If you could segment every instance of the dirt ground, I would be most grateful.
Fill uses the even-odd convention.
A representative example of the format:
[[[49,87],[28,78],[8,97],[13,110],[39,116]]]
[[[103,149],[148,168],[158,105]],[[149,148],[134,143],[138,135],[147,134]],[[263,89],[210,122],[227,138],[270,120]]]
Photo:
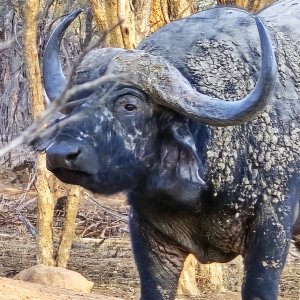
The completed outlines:
[[[122,194],[111,198],[96,197],[97,204],[87,196],[81,203],[76,223],[76,237],[74,241],[68,268],[79,272],[95,283],[92,293],[118,297],[125,299],[138,299],[139,282],[131,252],[126,219],[128,208]],[[26,192],[30,178],[27,168],[14,169],[10,172],[0,170],[0,276],[11,278],[20,271],[37,263],[36,252],[36,240],[30,232],[29,226],[33,232],[36,227],[36,196],[32,187]],[[237,259],[231,263],[224,265],[223,272],[224,283],[222,287],[209,284],[199,272],[198,281],[202,295],[196,299],[239,299],[240,286],[243,274],[241,259]],[[280,292],[281,299],[292,300],[300,300],[300,257],[296,255],[296,250],[292,247],[281,281]],[[56,207],[54,225],[55,240],[58,241],[64,215],[64,198],[60,198]],[[187,296],[183,299],[193,299]]]

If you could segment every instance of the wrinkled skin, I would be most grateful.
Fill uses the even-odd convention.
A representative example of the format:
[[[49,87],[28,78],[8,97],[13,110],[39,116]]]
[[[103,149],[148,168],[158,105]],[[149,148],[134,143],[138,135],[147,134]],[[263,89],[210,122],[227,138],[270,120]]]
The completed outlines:
[[[103,97],[110,85],[101,86],[88,96],[85,103],[77,107],[67,116],[71,121],[62,128],[56,127],[59,122],[51,126],[56,129],[44,139],[34,141],[36,150],[46,150],[48,168],[64,182],[77,184],[97,193],[110,194],[126,190],[131,207],[130,226],[132,246],[141,281],[141,299],[174,299],[183,262],[189,253],[193,253],[201,263],[228,262],[241,253],[244,259],[245,273],[242,289],[242,299],[277,299],[278,285],[292,235],[299,235],[300,170],[299,151],[299,88],[295,83],[300,77],[300,70],[288,53],[293,53],[299,63],[300,17],[291,18],[291,10],[299,17],[300,5],[297,1],[284,1],[260,13],[270,29],[276,49],[280,75],[276,84],[276,91],[271,103],[257,119],[239,126],[223,128],[211,127],[200,123],[158,104],[146,93],[134,86],[118,85],[113,92]],[[182,35],[194,34],[210,22],[215,26],[224,26],[224,30],[216,29],[224,46],[229,45],[230,52],[247,60],[247,64],[251,66],[249,74],[244,74],[233,87],[233,99],[239,93],[244,93],[238,85],[246,86],[249,81],[257,78],[258,61],[253,49],[259,49],[257,37],[253,37],[247,20],[239,21],[240,11],[227,8],[218,8],[187,18],[183,28],[170,24],[141,43],[139,48],[155,55],[162,55],[178,68],[200,91],[203,87],[205,76],[193,76],[193,69],[184,54],[191,45],[179,42]],[[102,75],[112,58],[105,60],[100,52],[94,51],[79,67],[74,83],[81,83]],[[281,33],[282,28],[299,43],[295,51],[285,50],[286,57],[282,56]],[[282,6],[288,5],[286,11],[290,22],[297,22],[290,26],[284,17],[277,24],[275,16],[283,11]],[[94,61],[96,70],[99,63],[97,55],[101,56],[102,70],[92,72],[87,62]],[[210,33],[202,31],[199,39],[211,38]],[[208,92],[220,96],[221,91],[217,88]],[[210,61],[211,69],[210,78],[217,76]],[[232,14],[229,22],[225,15],[229,9]],[[81,114],[81,119],[71,120],[75,114]],[[231,39],[239,41],[239,45],[232,46]],[[232,69],[241,63],[232,61]],[[250,31],[239,36],[240,30]],[[222,25],[225,17],[229,26]],[[179,40],[173,38],[175,30]],[[177,48],[171,47],[173,42],[177,43]],[[207,88],[214,85],[210,81]],[[165,38],[169,33],[172,39]]]

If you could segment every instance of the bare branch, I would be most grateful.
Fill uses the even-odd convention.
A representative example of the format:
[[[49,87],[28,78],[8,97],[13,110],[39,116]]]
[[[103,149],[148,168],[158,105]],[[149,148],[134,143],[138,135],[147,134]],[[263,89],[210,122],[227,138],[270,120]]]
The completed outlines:
[[[23,32],[19,32],[16,36],[9,40],[5,42],[0,43],[0,52],[4,51],[12,47],[17,40],[17,36],[18,38],[22,33]]]
[[[45,122],[48,121],[52,113],[62,110],[65,106],[65,104],[70,105],[74,104],[67,102],[74,97],[77,93],[86,91],[90,91],[96,88],[101,84],[105,82],[112,81],[120,83],[126,79],[124,75],[107,75],[93,81],[85,83],[81,85],[66,90],[61,98],[51,103],[47,109],[34,121],[32,125],[25,130],[22,134],[0,150],[0,157],[6,154],[15,148],[22,144],[29,143],[35,138],[40,137],[41,131]],[[63,120],[59,126],[65,126],[67,122],[71,122],[80,117],[79,113],[78,115],[73,116],[64,122]],[[104,101],[106,95],[107,97],[107,92],[102,99]],[[45,130],[42,134],[50,133]]]
[[[128,221],[127,216],[125,216],[122,214],[112,209],[102,205],[97,201],[90,195],[87,193],[85,193],[85,195],[89,201],[93,202],[94,204],[102,209],[108,213],[116,217],[121,221],[128,223]]]
[[[37,238],[37,231],[36,229],[28,219],[19,212],[17,214],[17,218],[24,224],[26,228],[31,234],[36,240]]]
[[[50,132],[44,129],[45,122],[49,121],[49,117],[54,113],[70,106],[78,105],[78,100],[73,103],[69,101],[73,99],[76,94],[84,92],[89,92],[96,89],[100,85],[105,82],[114,82],[112,87],[113,89],[117,83],[126,82],[127,74],[119,75],[110,75],[105,75],[92,81],[76,86],[70,87],[71,83],[70,79],[65,90],[60,98],[52,102],[44,112],[38,117],[35,120],[20,136],[13,140],[7,145],[0,150],[0,157],[3,156],[17,147],[23,144],[27,144],[36,138],[48,133]],[[77,63],[73,68],[70,75],[71,79],[74,75],[77,67],[82,61],[85,55],[90,51],[98,47],[102,43],[105,38],[105,35],[96,43],[90,47],[85,50],[80,56]],[[65,126],[67,122],[75,121],[73,120],[78,117],[79,119],[80,115],[75,115],[63,122],[61,122],[59,126]],[[106,98],[111,89],[109,89],[98,104],[103,102]],[[118,22],[110,31],[115,29],[114,28],[120,25]],[[52,128],[47,130],[53,130],[58,129],[56,126]],[[109,32],[109,31],[105,33],[106,36]]]

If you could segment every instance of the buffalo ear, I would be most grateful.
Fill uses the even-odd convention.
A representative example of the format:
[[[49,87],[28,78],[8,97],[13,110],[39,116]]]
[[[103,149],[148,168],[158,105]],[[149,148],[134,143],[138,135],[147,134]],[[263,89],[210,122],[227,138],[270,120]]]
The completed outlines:
[[[193,206],[199,202],[200,194],[205,188],[205,183],[201,177],[203,173],[203,168],[201,160],[198,156],[194,139],[187,122],[172,122],[165,131],[163,138],[161,149],[161,156],[157,186],[158,189],[174,198],[181,203],[191,205]]]

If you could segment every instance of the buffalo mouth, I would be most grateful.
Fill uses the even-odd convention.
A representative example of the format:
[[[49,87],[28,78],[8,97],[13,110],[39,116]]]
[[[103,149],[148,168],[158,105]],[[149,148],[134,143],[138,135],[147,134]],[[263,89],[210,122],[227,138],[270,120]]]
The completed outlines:
[[[65,183],[80,186],[94,193],[105,193],[101,187],[101,185],[95,181],[95,178],[93,179],[92,175],[81,171],[76,171],[63,168],[56,168],[51,170],[52,173],[60,180]]]
[[[124,190],[124,186],[121,184],[109,182],[109,174],[105,173],[101,176],[97,176],[97,174],[90,174],[85,172],[63,168],[49,169],[58,179],[65,183],[69,184],[78,185],[92,192],[97,194],[110,195],[120,192]]]
[[[82,186],[91,179],[91,174],[89,174],[85,172],[80,171],[76,171],[64,168],[57,168],[53,169],[49,169],[55,176],[65,183],[78,185],[82,185]]]

